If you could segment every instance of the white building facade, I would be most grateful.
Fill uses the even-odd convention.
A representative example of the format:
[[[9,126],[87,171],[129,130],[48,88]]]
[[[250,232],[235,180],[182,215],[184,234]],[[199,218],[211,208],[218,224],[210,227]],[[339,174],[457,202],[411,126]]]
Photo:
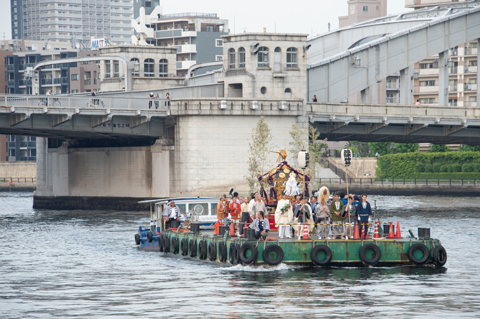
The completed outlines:
[[[231,97],[282,99],[297,98],[305,99],[306,94],[306,72],[307,50],[305,46],[307,34],[248,33],[223,36],[224,54],[224,68],[225,72],[224,81],[224,97]]]

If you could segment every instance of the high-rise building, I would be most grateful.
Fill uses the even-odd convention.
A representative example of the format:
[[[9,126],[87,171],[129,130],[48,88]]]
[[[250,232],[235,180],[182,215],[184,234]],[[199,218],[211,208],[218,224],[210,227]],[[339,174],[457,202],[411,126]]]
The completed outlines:
[[[160,5],[160,1],[158,0],[134,0],[134,19],[138,18],[140,14],[140,7],[144,7],[145,11],[145,15],[150,15],[154,8]]]
[[[449,100],[448,102],[450,106],[478,106],[477,95],[477,59],[478,45],[476,40],[453,48],[449,52],[449,59],[448,64],[449,68],[449,83],[448,87],[449,95]],[[435,55],[415,64],[414,68],[418,74],[418,79],[414,79],[414,91],[413,95],[414,101],[418,101],[422,104],[429,104],[438,105],[439,101],[439,56]],[[452,4],[452,2],[468,2],[464,0],[450,1],[442,0],[406,0],[404,5],[408,8],[420,9],[425,7]]]
[[[130,22],[134,14],[133,0],[104,0],[100,1],[86,0],[53,0],[49,1],[29,0],[11,0],[12,28],[12,39],[19,39],[40,40],[48,42],[71,42],[73,47],[78,43],[83,46],[89,46],[91,38],[105,38],[111,43],[130,43],[133,32]]]
[[[177,47],[177,58],[176,64],[177,76],[184,77],[191,66],[198,63],[220,61],[223,57],[223,44],[222,35],[227,35],[229,31],[227,19],[221,19],[214,13],[190,13],[164,14],[161,5],[154,9],[150,15],[141,15],[135,22],[135,28],[139,44],[152,44],[156,46],[173,47]]]

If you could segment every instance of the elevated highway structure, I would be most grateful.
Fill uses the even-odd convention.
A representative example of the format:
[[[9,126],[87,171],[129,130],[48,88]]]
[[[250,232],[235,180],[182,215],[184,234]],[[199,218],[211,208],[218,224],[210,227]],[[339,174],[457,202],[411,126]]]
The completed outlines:
[[[391,74],[400,72],[400,104],[412,104],[412,79],[414,72],[412,66],[428,57],[439,54],[439,105],[444,106],[448,105],[448,50],[463,43],[476,40],[480,43],[480,1],[476,0],[466,3],[452,4],[419,10],[406,14],[371,20],[316,37],[311,38],[306,45],[309,49],[307,71],[307,95],[309,102],[315,94],[320,102],[340,102],[358,92],[362,92],[362,103],[366,103],[370,88]],[[377,96],[373,91],[372,96]],[[377,103],[373,98],[372,103]]]

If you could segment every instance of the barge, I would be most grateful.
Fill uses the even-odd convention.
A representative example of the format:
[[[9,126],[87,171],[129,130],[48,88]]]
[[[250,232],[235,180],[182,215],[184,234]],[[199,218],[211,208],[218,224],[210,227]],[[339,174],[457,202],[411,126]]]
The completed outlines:
[[[235,235],[235,227],[229,220],[226,226],[220,227],[218,232],[211,229],[216,220],[216,199],[208,198],[195,198],[173,199],[177,205],[185,205],[185,214],[191,216],[190,220],[178,223],[172,228],[166,229],[163,212],[169,200],[160,200],[142,201],[150,204],[151,223],[149,227],[140,227],[134,239],[140,250],[150,250],[201,260],[206,260],[227,265],[277,265],[281,263],[299,265],[326,266],[343,266],[356,267],[369,266],[386,267],[408,265],[433,265],[437,267],[443,267],[447,260],[447,253],[439,239],[430,238],[430,229],[420,228],[416,237],[410,229],[407,237],[402,237],[397,222],[397,233],[395,234],[392,222],[382,225],[379,221],[371,224],[369,238],[359,238],[358,234],[348,239],[316,239],[315,228],[309,236],[305,223],[304,237],[300,239],[296,236],[292,238],[279,238],[274,216],[276,203],[285,187],[287,180],[293,176],[298,183],[303,195],[309,196],[307,184],[311,177],[297,171],[285,161],[285,155],[279,165],[265,174],[258,177],[259,182],[265,181],[262,190],[267,206],[267,217],[270,221],[271,229],[266,239],[255,239],[253,229],[249,229],[246,222],[239,237]],[[331,222],[324,224],[314,224],[322,229],[331,226]],[[294,221],[286,225],[299,226]],[[347,223],[346,226],[354,226]]]

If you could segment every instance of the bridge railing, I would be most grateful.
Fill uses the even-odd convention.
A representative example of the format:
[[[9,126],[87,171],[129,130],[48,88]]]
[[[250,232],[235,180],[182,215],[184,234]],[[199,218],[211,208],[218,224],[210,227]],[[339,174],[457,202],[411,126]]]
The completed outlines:
[[[27,106],[42,107],[80,108],[94,108],[117,109],[152,109],[164,111],[169,110],[170,101],[158,98],[144,98],[112,97],[90,96],[77,97],[57,95],[8,95],[2,94],[0,97],[0,106],[9,107],[23,107]]]
[[[0,177],[0,183],[36,183],[37,180],[36,177]]]
[[[457,179],[453,178],[449,179],[435,179],[413,178],[375,178],[348,178],[348,183],[352,185],[408,185],[445,186],[449,186],[454,185],[458,186],[463,185],[475,186],[480,185],[479,181],[476,179]],[[339,177],[341,178],[322,178],[318,179],[320,185],[325,184],[345,184],[345,178]]]

